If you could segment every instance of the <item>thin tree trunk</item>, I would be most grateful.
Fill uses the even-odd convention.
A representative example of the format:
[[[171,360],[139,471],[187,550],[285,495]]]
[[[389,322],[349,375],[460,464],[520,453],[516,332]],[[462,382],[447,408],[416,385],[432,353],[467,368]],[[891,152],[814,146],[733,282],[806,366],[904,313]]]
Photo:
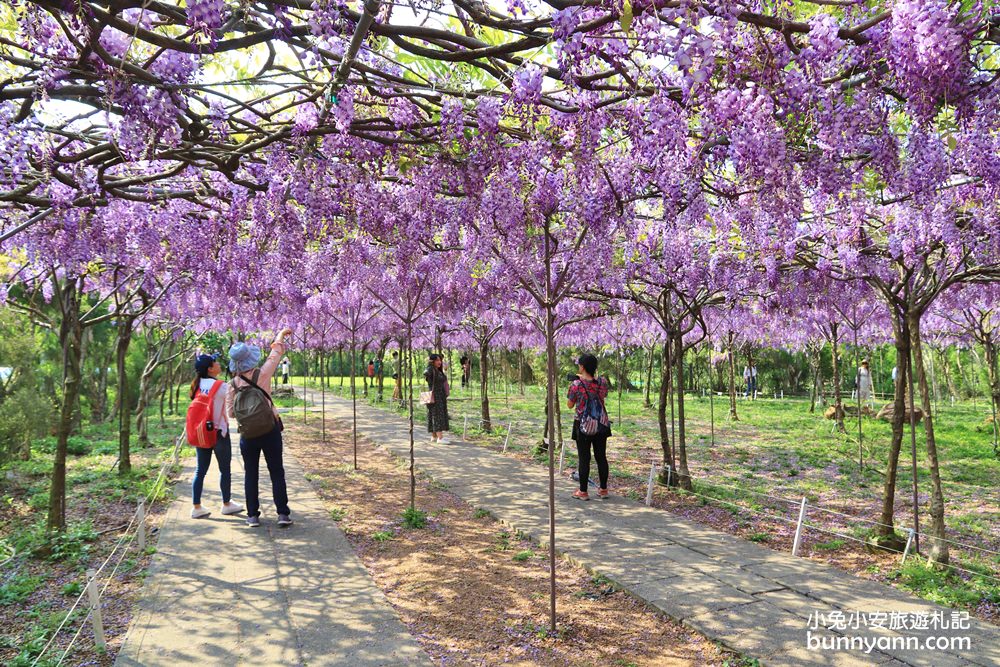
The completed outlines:
[[[933,426],[933,416],[931,412],[931,398],[928,385],[928,379],[924,368],[920,328],[920,314],[909,314],[909,321],[914,370],[914,378],[918,384],[921,395],[922,403],[926,446],[932,486],[929,535],[930,539],[929,560],[946,565],[949,560],[949,555],[944,518],[944,501],[937,448]]]
[[[896,355],[897,380],[895,384],[891,439],[884,484],[881,516],[876,531],[880,544],[895,549],[902,549],[902,541],[895,531],[894,518],[895,498],[899,459],[904,433],[904,423],[906,416],[906,390],[909,347],[909,332],[906,323],[893,323]]]
[[[842,402],[841,389],[841,377],[838,342],[839,344],[839,324],[835,322],[830,325],[832,349],[832,357],[834,388],[834,402],[836,425],[838,432],[842,433],[846,433],[844,421],[844,410]]]
[[[739,421],[739,417],[737,411],[735,373],[735,358],[733,346],[734,338],[734,334],[730,331],[728,334],[728,347],[729,387],[730,413],[730,419],[733,421]]]
[[[62,347],[63,379],[63,388],[57,436],[57,443],[51,480],[47,525],[48,531],[64,531],[66,527],[66,463],[68,440],[72,430],[73,414],[80,393],[83,328],[80,318],[80,289],[82,281],[75,278],[66,278],[62,287],[60,303],[62,319],[60,326],[60,342]]]
[[[489,405],[489,392],[488,388],[489,374],[489,364],[488,360],[489,348],[489,343],[484,333],[483,337],[479,340],[480,352],[480,383],[481,405],[481,421],[482,429],[486,432],[491,432],[492,428]]]
[[[677,376],[678,380],[677,395],[677,448],[680,483],[681,487],[689,491],[693,489],[687,463],[685,429],[684,394],[684,366],[683,361],[684,357],[683,336],[679,331],[675,338],[675,363],[677,367]]]
[[[651,401],[651,384],[655,353],[655,344],[648,347],[648,360],[646,368],[644,391],[644,407],[649,408],[652,406]]]
[[[132,339],[134,322],[129,318],[123,318],[119,323],[119,328],[116,343],[116,361],[118,404],[119,436],[119,456],[118,473],[123,477],[131,472],[130,449],[131,425],[131,406],[128,397],[128,377],[126,365],[127,353]]]

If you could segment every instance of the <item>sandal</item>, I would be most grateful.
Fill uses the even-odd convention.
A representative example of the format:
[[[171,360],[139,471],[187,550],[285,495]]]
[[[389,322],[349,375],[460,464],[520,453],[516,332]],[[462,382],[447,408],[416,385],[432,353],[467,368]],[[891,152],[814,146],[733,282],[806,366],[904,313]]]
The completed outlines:
[[[579,500],[585,501],[589,501],[589,494],[578,490],[573,493],[573,497]]]

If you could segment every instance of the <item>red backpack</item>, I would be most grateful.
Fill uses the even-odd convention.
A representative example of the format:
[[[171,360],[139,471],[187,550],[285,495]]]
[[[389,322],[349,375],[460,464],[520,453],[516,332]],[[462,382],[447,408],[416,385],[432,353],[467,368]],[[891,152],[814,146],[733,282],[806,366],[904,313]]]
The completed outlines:
[[[214,397],[224,383],[217,380],[207,395],[199,391],[193,399],[188,409],[186,419],[186,431],[189,444],[201,448],[214,448],[218,435],[217,426],[212,422]]]

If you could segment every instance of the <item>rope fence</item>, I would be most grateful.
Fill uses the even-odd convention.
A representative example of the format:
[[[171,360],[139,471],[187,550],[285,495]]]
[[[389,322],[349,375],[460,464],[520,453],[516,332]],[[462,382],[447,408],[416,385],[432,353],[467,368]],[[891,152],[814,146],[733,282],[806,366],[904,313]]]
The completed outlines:
[[[797,521],[738,503],[680,488],[681,493],[698,497],[706,500],[740,509],[765,518],[796,526],[791,555],[798,555],[802,537],[806,530],[816,531],[871,547],[870,542],[806,521],[807,510],[817,510],[871,525],[880,526],[887,525],[861,517],[857,517],[816,505],[809,505],[805,496],[798,502],[710,481],[689,475],[684,476],[706,486],[719,486],[766,497],[784,502],[799,508],[799,513]],[[963,548],[971,549],[995,557],[1000,557],[1000,552],[922,533],[909,529],[906,545],[903,551],[886,545],[878,545],[879,549],[901,555],[900,565],[905,562],[910,553],[914,537],[938,540]],[[663,468],[653,461],[650,466],[645,504],[651,507],[657,483],[656,471]],[[1000,584],[1000,577],[947,563],[945,567],[977,577],[982,577]],[[667,476],[666,485],[669,489],[671,479],[679,473],[666,466]]]
[[[56,640],[69,623],[84,597],[87,596],[87,613],[81,621],[74,634],[54,664],[58,667],[65,660],[89,623],[93,631],[95,645],[101,650],[107,645],[101,613],[101,601],[134,543],[140,556],[145,550],[145,541],[149,515],[145,511],[162,490],[167,480],[169,468],[179,462],[180,450],[185,439],[183,433],[175,439],[172,453],[161,465],[150,491],[139,501],[125,529],[103,561],[97,569],[88,569],[80,593],[44,646],[32,663],[32,667],[38,664],[53,647]],[[114,564],[102,586],[99,585],[99,579],[113,559]]]

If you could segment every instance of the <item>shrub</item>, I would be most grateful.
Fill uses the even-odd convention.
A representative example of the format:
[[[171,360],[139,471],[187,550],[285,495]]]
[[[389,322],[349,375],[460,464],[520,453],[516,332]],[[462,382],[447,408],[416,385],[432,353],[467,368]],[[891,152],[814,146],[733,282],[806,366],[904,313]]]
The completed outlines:
[[[531,550],[524,550],[517,553],[512,557],[514,561],[521,562],[527,561],[535,556],[534,552]]]
[[[410,506],[404,511],[402,516],[404,525],[409,528],[414,529],[421,529],[425,527],[427,522],[427,516],[426,512],[419,510],[412,506]]]
[[[33,593],[41,584],[44,581],[44,577],[34,576],[30,576],[23,574],[16,574],[0,586],[0,606],[4,606],[23,601]]]
[[[378,531],[372,534],[372,539],[378,542],[384,542],[391,541],[394,536],[390,531]]]

